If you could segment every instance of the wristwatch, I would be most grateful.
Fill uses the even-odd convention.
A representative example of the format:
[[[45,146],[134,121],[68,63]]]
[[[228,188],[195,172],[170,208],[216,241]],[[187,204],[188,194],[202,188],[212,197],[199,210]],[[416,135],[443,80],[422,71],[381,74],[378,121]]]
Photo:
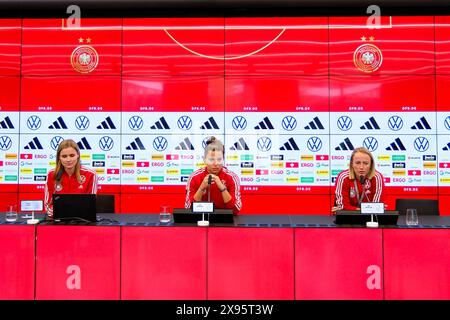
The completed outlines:
[[[226,186],[225,185],[223,189],[219,189],[221,193],[222,192],[223,192],[227,190]]]

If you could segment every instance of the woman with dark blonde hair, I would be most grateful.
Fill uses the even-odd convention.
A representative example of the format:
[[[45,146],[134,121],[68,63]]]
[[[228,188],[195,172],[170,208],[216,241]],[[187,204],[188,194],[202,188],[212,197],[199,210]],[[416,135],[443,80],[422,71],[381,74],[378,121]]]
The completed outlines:
[[[368,149],[361,147],[353,150],[349,165],[349,169],[340,172],[336,179],[335,190],[335,206],[331,211],[344,210],[359,210],[361,202],[383,202],[384,179],[381,173],[375,170],[375,165],[373,156]]]
[[[185,207],[187,209],[191,208],[192,202],[204,201],[208,201],[208,188],[210,188],[210,199],[214,204],[215,208],[223,208],[232,209],[234,214],[238,214],[242,207],[239,177],[233,172],[223,166],[224,158],[224,146],[222,142],[214,137],[210,137],[206,143],[203,160],[206,166],[193,172],[187,181]]]
[[[89,193],[96,194],[97,190],[97,176],[94,170],[83,167],[80,162],[80,151],[76,142],[69,139],[68,140],[64,140],[59,144],[56,155],[56,164],[55,169],[51,169],[47,176],[47,181],[45,187],[45,200],[44,198],[45,207],[48,217],[53,218],[53,207],[52,198],[53,194],[64,193],[74,194],[83,193],[87,194]]]

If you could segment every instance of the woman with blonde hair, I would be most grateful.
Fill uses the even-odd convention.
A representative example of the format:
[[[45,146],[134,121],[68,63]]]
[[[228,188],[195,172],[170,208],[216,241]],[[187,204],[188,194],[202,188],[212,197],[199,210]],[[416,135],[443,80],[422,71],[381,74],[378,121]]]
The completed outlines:
[[[52,198],[53,194],[79,194],[81,193],[90,194],[88,193],[97,194],[97,176],[96,172],[81,165],[80,160],[80,151],[76,142],[69,139],[68,140],[64,140],[59,144],[56,155],[56,164],[55,168],[50,170],[47,176],[47,181],[45,187],[45,194],[44,198],[45,209],[49,218],[53,218],[53,207]]]
[[[361,202],[384,202],[383,199],[384,179],[381,173],[375,170],[375,165],[373,156],[368,149],[361,147],[353,150],[349,165],[349,169],[340,172],[336,179],[335,190],[335,206],[331,211],[344,210],[359,210]]]

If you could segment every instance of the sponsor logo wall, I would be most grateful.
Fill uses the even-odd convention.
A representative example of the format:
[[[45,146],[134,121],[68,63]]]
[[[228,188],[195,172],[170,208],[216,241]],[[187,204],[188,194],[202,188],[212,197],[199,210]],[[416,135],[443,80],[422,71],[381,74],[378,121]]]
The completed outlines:
[[[377,28],[367,24],[367,17],[275,18],[216,18],[82,19],[80,29],[69,29],[61,19],[0,19],[0,45],[0,61],[0,190],[7,202],[42,197],[47,173],[54,166],[56,149],[60,141],[67,138],[75,139],[81,150],[83,164],[97,170],[101,192],[116,194],[121,212],[147,212],[157,208],[162,200],[181,208],[187,179],[193,171],[203,166],[202,157],[206,139],[212,135],[224,140],[226,165],[240,177],[244,202],[243,213],[329,213],[334,183],[339,172],[347,167],[353,148],[364,146],[374,153],[377,168],[385,177],[387,202],[392,210],[396,197],[432,197],[446,202],[450,183],[450,46],[447,40],[450,36],[449,17],[386,17]],[[267,203],[281,203],[268,209]],[[149,210],[143,199],[152,204]]]

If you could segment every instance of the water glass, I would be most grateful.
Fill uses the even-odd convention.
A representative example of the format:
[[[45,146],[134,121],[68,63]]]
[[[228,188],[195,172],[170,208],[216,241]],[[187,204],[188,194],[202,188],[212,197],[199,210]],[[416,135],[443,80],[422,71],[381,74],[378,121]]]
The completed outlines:
[[[417,212],[418,211],[414,208],[408,208],[406,211],[406,224],[409,226],[415,226],[419,224]]]
[[[160,223],[170,223],[172,219],[171,209],[170,206],[166,205],[162,205],[161,207],[160,205],[160,213],[159,217]]]
[[[16,205],[9,205],[8,204],[6,213],[5,218],[7,222],[13,222],[17,221],[18,218],[17,207]]]

